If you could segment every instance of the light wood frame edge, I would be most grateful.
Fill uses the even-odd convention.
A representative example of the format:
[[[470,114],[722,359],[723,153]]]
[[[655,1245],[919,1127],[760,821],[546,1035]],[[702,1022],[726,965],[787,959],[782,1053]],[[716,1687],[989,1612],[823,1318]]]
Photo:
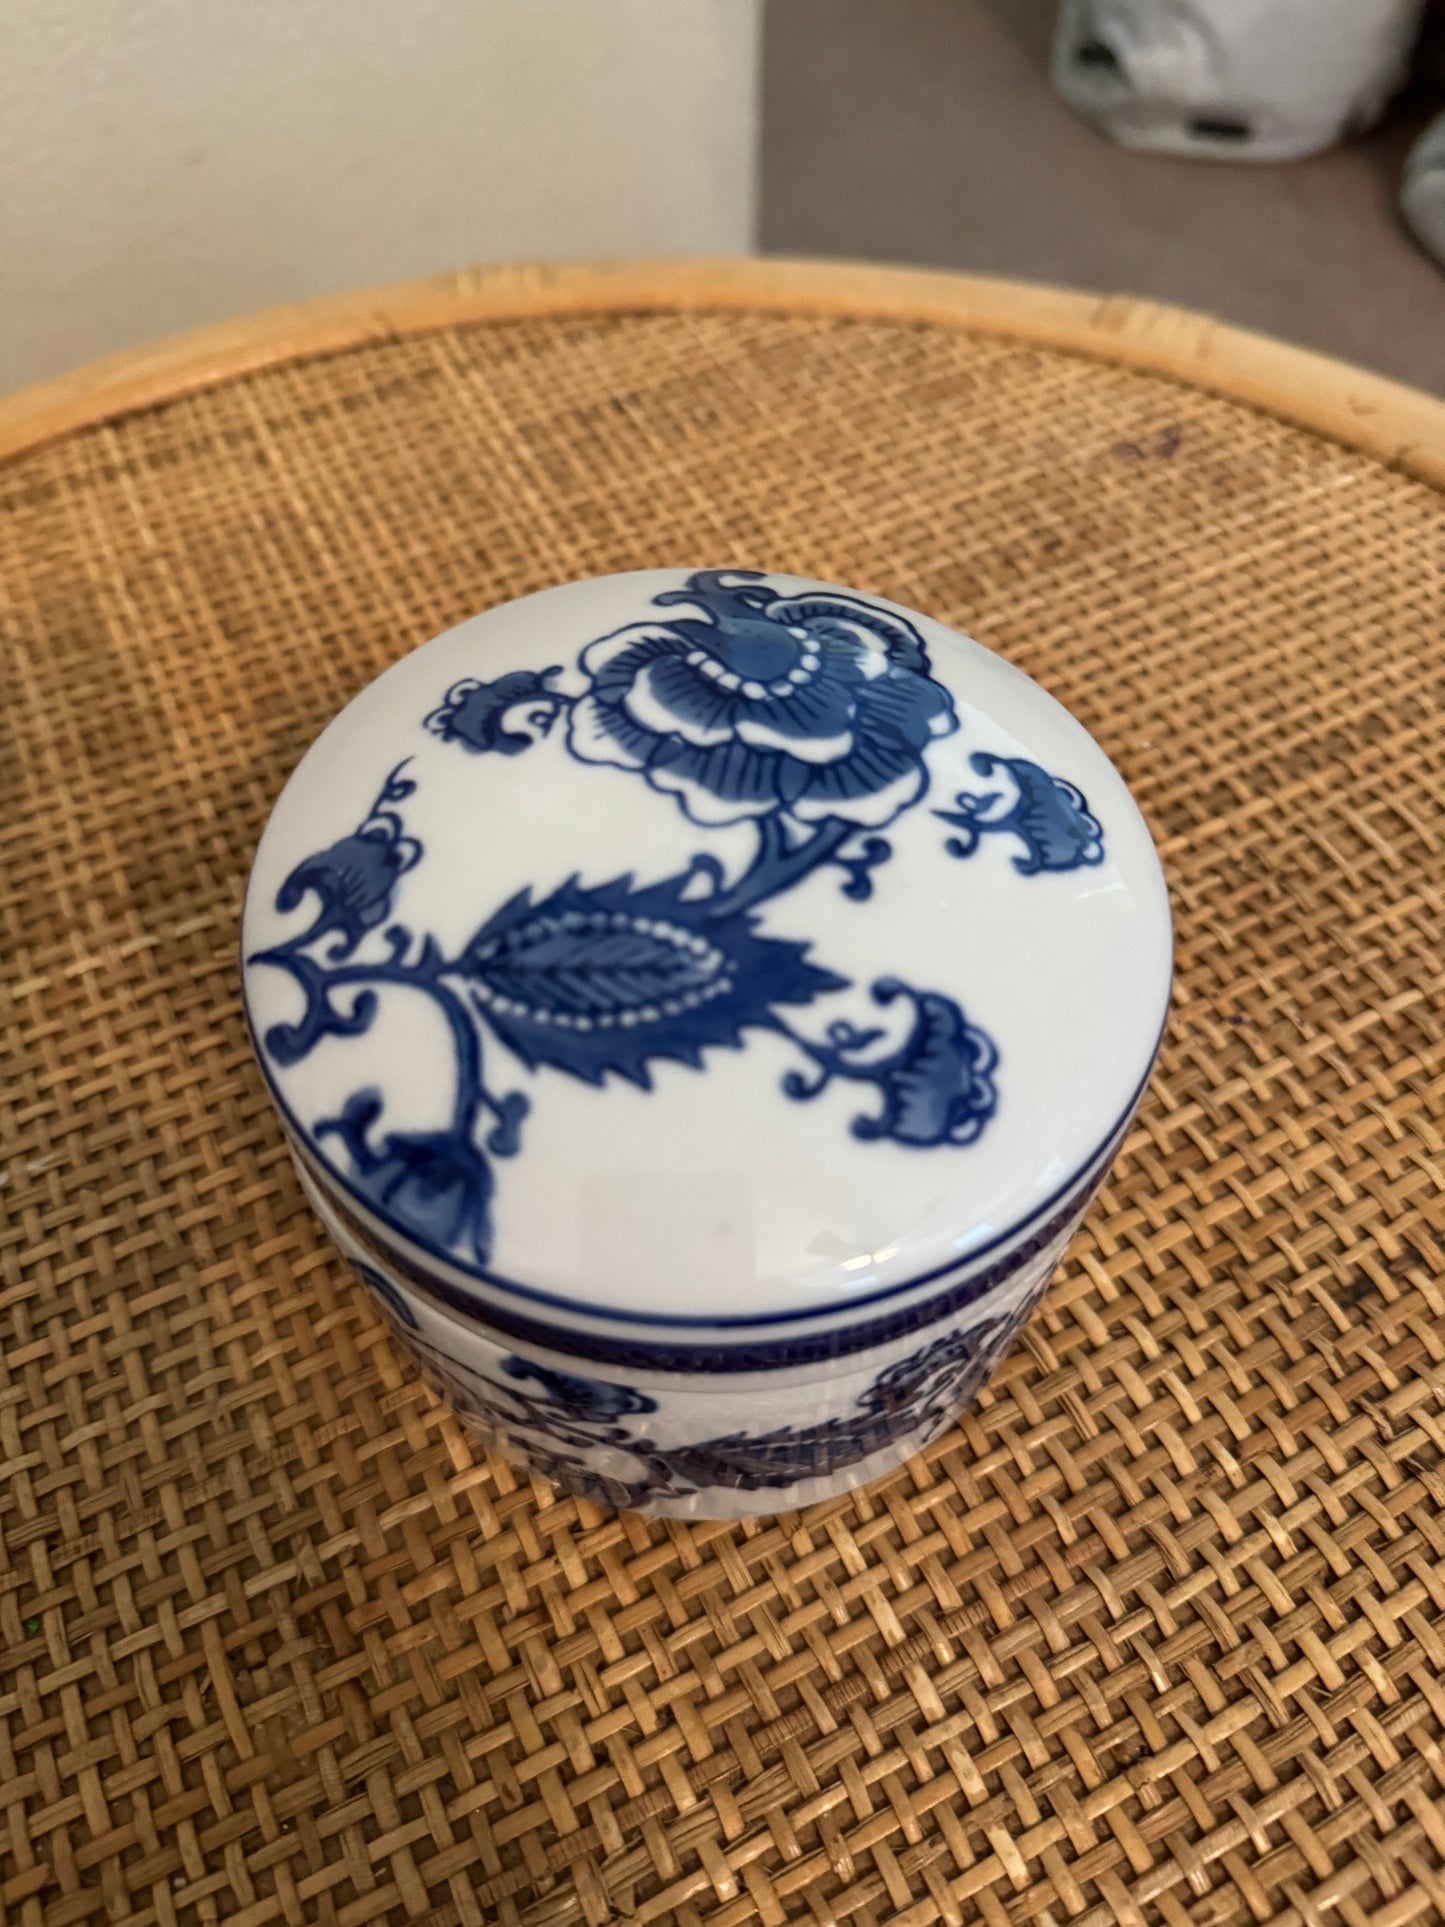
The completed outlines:
[[[316,299],[254,314],[118,354],[0,399],[0,460],[70,433],[278,363],[454,325],[546,315],[700,309],[763,310],[931,323],[997,334],[1155,373],[1220,394],[1336,440],[1420,480],[1445,488],[1445,401],[1339,361],[1178,308],[1122,296],[1107,297],[978,276],[885,266],[768,258],[481,268]]]

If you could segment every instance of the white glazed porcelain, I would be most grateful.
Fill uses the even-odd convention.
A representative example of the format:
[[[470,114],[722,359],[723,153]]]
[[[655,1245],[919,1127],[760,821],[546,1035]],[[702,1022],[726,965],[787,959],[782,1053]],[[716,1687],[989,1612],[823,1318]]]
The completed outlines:
[[[650,1511],[728,1517],[804,1503],[871,1478],[928,1440],[972,1396],[1036,1300],[1139,1100],[1163,1022],[1169,983],[1168,901],[1148,834],[1118,775],[1088,735],[1035,684],[967,638],[877,598],[772,574],[659,571],[570,584],[483,614],[412,653],[359,695],[305,756],[276,807],[257,856],[244,916],[247,1015],[312,1202],[436,1384],[502,1443],[574,1489]]]

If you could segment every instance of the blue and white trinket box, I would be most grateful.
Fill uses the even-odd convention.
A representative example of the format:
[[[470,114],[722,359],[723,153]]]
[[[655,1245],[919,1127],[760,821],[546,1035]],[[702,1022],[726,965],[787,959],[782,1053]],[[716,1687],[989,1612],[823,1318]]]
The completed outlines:
[[[504,1449],[575,1492],[653,1514],[735,1518],[802,1505],[873,1479],[930,1442],[975,1395],[1033,1309],[1140,1101],[1165,1017],[1172,964],[1167,896],[1150,836],[1119,775],[1087,733],[1031,680],[970,639],[881,599],[793,577],[708,570],[646,572],[572,583],[478,615],[394,664],[325,730],[287,783],[260,844],[243,913],[244,996],[257,1050],[311,1203],[431,1383]]]

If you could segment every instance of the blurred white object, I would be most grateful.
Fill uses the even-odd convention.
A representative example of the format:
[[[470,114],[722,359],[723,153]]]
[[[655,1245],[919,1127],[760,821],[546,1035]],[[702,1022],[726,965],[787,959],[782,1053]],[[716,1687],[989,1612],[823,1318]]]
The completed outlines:
[[[1444,265],[1445,261],[1445,112],[1430,124],[1414,146],[1407,161],[1402,189],[1401,204],[1406,219],[1420,243]]]
[[[1052,59],[1055,88],[1077,111],[1124,145],[1167,153],[1233,159],[1288,161],[1317,151],[1372,122],[1401,81],[1418,28],[1423,0],[1063,0]]]

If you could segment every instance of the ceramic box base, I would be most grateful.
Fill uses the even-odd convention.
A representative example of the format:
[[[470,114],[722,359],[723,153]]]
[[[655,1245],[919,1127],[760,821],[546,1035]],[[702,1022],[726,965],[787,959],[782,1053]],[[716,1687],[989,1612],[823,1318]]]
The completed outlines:
[[[567,1490],[603,1504],[659,1517],[731,1520],[800,1508],[847,1492],[885,1475],[930,1444],[971,1404],[1041,1298],[1088,1200],[1054,1237],[971,1305],[892,1342],[835,1360],[829,1366],[690,1379],[610,1370],[605,1380],[563,1353],[524,1348],[446,1313],[402,1282],[358,1243],[303,1169],[301,1178],[317,1214],[426,1381],[485,1442]]]

